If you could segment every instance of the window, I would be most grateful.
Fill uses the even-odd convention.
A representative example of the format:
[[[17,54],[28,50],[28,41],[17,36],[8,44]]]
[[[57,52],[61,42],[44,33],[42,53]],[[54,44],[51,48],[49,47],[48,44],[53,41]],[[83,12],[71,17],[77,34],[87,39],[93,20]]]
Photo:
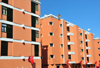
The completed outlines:
[[[68,45],[68,50],[71,50],[70,45]]]
[[[82,36],[82,33],[79,34]]]
[[[54,44],[52,43],[49,44],[50,47],[54,47]]]
[[[61,44],[60,47],[63,48],[63,44]]]
[[[82,57],[82,60],[84,60],[84,57]]]
[[[70,31],[69,27],[67,27],[67,31]]]
[[[60,37],[62,37],[62,34],[60,34]]]
[[[32,41],[36,41],[36,31],[34,30],[32,30],[31,35],[31,39]]]
[[[80,42],[83,43],[83,41]]]
[[[35,20],[36,18],[36,24],[39,24],[38,19],[36,16]]]
[[[89,57],[87,57],[87,61],[89,61]]]
[[[2,41],[1,42],[1,56],[7,56],[8,54],[8,42]]]
[[[54,58],[54,55],[50,55],[49,58]]]
[[[71,41],[70,40],[70,36],[67,36],[67,40]]]
[[[71,55],[68,55],[68,59],[71,59]]]
[[[59,68],[59,66],[55,67],[58,68]]]
[[[62,56],[61,54],[61,58],[64,58],[63,54]]]
[[[100,44],[100,42],[96,42],[99,44]]]
[[[6,29],[7,25],[2,23],[2,32],[6,32]]]
[[[36,31],[36,38],[39,38],[39,31]]]
[[[86,42],[86,46],[88,46],[88,42]]]
[[[97,49],[100,50],[100,48]]]
[[[33,2],[31,2],[31,12],[34,13],[35,13],[35,7],[36,9],[35,4],[34,2]]]
[[[100,57],[100,54],[99,55]]]
[[[87,55],[88,53],[88,48],[86,51]]]
[[[81,52],[83,52],[83,49],[81,49]]]
[[[38,11],[38,4],[35,4],[35,10]]]
[[[7,15],[7,7],[2,6],[2,13],[3,15]]]
[[[49,22],[49,25],[53,25],[53,22]]]
[[[39,45],[36,45],[34,46],[35,50],[34,48],[35,52],[35,56],[39,56]]]
[[[8,0],[3,0],[1,1],[8,4]]]
[[[51,32],[50,31],[49,36],[53,36],[55,35]]]
[[[62,27],[62,24],[60,24],[60,27]]]
[[[41,36],[42,37],[43,37],[42,33]]]
[[[42,27],[42,24],[40,24],[40,27]]]
[[[87,39],[87,35],[85,35],[86,40]]]

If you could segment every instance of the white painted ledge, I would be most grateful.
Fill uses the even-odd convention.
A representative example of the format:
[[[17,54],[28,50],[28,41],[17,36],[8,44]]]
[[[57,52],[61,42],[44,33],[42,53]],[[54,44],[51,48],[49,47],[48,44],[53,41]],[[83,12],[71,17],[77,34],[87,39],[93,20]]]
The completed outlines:
[[[69,64],[73,64],[77,62],[74,61],[69,61]]]
[[[28,57],[20,56],[16,57],[18,56],[0,56],[0,60],[11,59],[28,59]],[[41,59],[41,57],[34,57],[34,59]]]
[[[10,24],[8,25],[13,25],[21,27],[25,26],[23,27],[34,30],[40,31],[40,29],[32,27],[26,26],[24,24],[20,25],[22,24],[18,24],[13,22],[2,20],[0,20],[1,23]]]
[[[38,1],[36,0],[30,0],[33,2],[38,4],[42,4]]]
[[[70,32],[71,33],[67,33],[67,35],[75,36],[74,35],[74,34]]]
[[[88,39],[86,39],[86,42],[90,42],[90,40]]]
[[[68,54],[73,54],[74,56],[75,52],[68,52]]]
[[[17,8],[8,4],[1,2],[0,1],[0,5],[6,6],[6,7],[17,10],[22,12],[22,9]],[[40,17],[40,16],[36,14],[26,11],[24,11],[24,12],[33,16],[41,18]]]
[[[74,42],[68,42],[68,45],[74,45]]]
[[[72,26],[73,28],[74,25],[70,23],[66,25],[68,26]]]
[[[91,55],[87,55],[87,57],[91,57]]]
[[[90,63],[86,63],[88,64],[92,64],[92,62],[88,62]]]
[[[22,43],[23,41],[23,40],[18,40],[7,38],[0,38],[1,41],[13,42],[17,42]],[[24,41],[25,42],[23,43],[33,44],[40,45],[40,43],[38,42],[28,41]]]
[[[89,34],[90,33],[86,31],[85,34]]]
[[[91,47],[86,47],[86,49],[91,49]]]

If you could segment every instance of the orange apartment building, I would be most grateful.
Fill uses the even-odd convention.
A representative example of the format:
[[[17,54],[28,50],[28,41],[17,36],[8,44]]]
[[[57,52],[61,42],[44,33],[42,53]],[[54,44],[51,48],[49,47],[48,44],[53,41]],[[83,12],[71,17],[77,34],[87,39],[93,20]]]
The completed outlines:
[[[95,62],[100,59],[98,58],[100,57],[96,58],[95,54],[98,52],[95,52],[95,45],[97,45],[97,42],[99,41],[100,43],[100,40],[99,40],[95,40],[96,42],[94,46],[94,34],[89,32],[90,31],[86,31],[80,28],[76,25],[64,20],[65,19],[60,19],[57,17],[51,14],[50,15],[46,15],[43,17],[41,17],[41,38],[42,42],[41,45],[43,46],[42,49],[42,53],[43,57],[42,62],[42,67],[45,68],[74,68],[72,67],[77,68],[83,67],[81,68],[91,67],[95,67]],[[80,64],[81,62],[82,64],[82,65]],[[98,46],[100,49],[99,45]],[[67,64],[68,62],[68,66]],[[100,56],[100,53],[99,54]]]
[[[41,68],[41,52],[40,35],[40,1],[36,0],[0,0],[0,10],[1,8],[0,15],[0,68]],[[34,64],[31,64],[28,60],[29,55],[30,56],[34,56]]]

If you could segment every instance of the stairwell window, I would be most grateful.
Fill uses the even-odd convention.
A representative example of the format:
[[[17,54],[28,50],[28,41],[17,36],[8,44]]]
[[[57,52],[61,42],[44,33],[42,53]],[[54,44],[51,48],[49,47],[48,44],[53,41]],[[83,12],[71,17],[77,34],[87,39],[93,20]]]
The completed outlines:
[[[6,29],[7,25],[2,23],[2,32],[6,32]]]
[[[50,31],[49,36],[54,36],[54,34],[55,33],[51,32]]]
[[[71,55],[68,55],[68,59],[71,59]]]
[[[68,45],[68,50],[71,50],[70,45]]]
[[[2,13],[3,15],[7,15],[7,7],[3,6],[2,7]]]
[[[82,33],[80,33],[80,36],[82,36]]]
[[[70,31],[69,27],[67,27],[67,31]]]
[[[87,35],[85,35],[86,40],[87,39]]]
[[[71,41],[70,40],[70,36],[67,36],[67,40]]]
[[[61,54],[61,58],[64,58],[63,54],[62,56]]]
[[[53,22],[49,22],[49,25],[53,25]]]
[[[54,55],[50,55],[49,58],[54,58]]]
[[[86,46],[88,46],[88,42],[86,42]]]
[[[63,48],[63,44],[61,44],[60,47]]]
[[[50,47],[54,47],[54,44],[52,43],[49,44]]]
[[[87,61],[89,61],[89,57],[87,57]]]

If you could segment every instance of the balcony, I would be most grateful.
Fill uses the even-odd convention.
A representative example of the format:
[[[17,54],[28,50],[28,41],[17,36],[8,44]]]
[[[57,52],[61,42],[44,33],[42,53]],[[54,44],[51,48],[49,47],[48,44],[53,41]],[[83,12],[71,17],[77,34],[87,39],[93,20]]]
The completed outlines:
[[[86,47],[86,49],[92,49],[90,47]]]
[[[74,42],[68,42],[68,45],[74,45]]]
[[[68,52],[68,54],[73,54],[74,56],[75,52]]]
[[[88,39],[84,40],[87,42],[90,42],[90,40]]]
[[[87,55],[87,57],[91,57],[91,55]]]
[[[67,33],[67,35],[75,36],[74,35],[74,34],[70,32],[71,33]]]

